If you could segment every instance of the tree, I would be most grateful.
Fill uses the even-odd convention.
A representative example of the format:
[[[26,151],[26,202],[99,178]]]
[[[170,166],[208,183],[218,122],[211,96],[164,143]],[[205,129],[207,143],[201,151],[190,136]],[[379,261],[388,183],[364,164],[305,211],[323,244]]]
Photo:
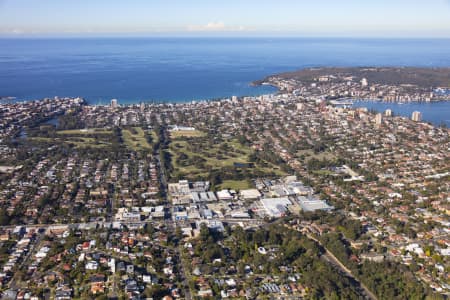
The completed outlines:
[[[0,225],[3,226],[9,225],[10,221],[10,217],[9,216],[4,208],[0,208]]]
[[[175,236],[177,239],[179,241],[183,239],[183,233],[180,226],[176,226],[175,231]]]
[[[165,296],[169,295],[170,293],[168,290],[160,285],[154,285],[150,287],[146,287],[144,291],[144,295],[148,298],[161,299]]]
[[[206,242],[210,236],[210,232],[209,229],[205,223],[202,223],[200,227],[200,240],[203,240],[201,241]]]
[[[151,236],[154,234],[155,230],[152,224],[148,223],[145,226],[145,233],[149,234]]]

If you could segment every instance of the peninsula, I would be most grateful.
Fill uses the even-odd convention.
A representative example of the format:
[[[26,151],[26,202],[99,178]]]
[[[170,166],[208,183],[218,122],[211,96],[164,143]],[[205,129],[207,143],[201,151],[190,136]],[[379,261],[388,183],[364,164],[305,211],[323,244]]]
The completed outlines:
[[[292,72],[275,74],[253,84],[267,84],[275,86],[283,92],[292,92],[300,96],[331,100],[340,99],[368,99],[395,102],[430,101],[450,101],[450,68],[424,68],[402,67],[361,67],[341,68],[331,67],[329,68],[310,68]]]

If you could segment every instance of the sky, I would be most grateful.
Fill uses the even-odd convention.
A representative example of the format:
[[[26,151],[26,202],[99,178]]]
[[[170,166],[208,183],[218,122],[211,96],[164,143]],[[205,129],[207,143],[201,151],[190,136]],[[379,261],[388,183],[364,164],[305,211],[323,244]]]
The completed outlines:
[[[24,36],[29,35],[119,35],[123,36],[144,35],[174,35],[189,36],[204,35],[219,36],[223,35],[242,36],[313,36],[374,37],[441,37],[450,38],[450,0],[288,0],[62,0],[0,0],[0,35]]]

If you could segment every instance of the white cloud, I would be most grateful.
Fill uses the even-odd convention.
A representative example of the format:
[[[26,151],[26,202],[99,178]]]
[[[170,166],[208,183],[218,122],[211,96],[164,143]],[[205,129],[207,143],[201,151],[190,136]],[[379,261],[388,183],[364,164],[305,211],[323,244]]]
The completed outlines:
[[[5,29],[0,29],[0,33],[2,34],[6,34],[19,35],[26,33],[23,29],[19,28],[3,28]]]
[[[189,25],[187,28],[188,31],[244,31],[246,27],[240,26],[226,26],[224,22],[218,21],[220,22],[210,22],[205,25]]]
[[[226,29],[224,22],[210,22],[205,26],[203,27],[207,30],[222,30]]]

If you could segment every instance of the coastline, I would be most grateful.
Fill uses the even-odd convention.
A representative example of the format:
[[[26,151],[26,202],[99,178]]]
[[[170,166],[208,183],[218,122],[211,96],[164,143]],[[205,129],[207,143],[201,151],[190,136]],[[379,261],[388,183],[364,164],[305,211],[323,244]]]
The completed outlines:
[[[295,71],[275,74],[253,82],[254,85],[271,85],[276,87],[282,92],[292,93],[299,96],[310,97],[331,101],[369,99],[373,101],[395,102],[400,103],[421,102],[430,103],[428,102],[450,101],[450,67],[437,68],[399,67],[321,67],[319,68],[306,68]]]
[[[249,81],[248,86],[256,89],[254,93],[248,93],[232,94],[224,96],[217,97],[190,99],[187,98],[183,99],[147,99],[149,100],[141,99],[140,100],[134,99],[126,99],[117,97],[118,101],[123,105],[138,105],[142,103],[149,104],[168,104],[191,103],[206,102],[219,101],[225,99],[230,99],[234,96],[239,98],[252,97],[257,97],[265,95],[274,95],[279,93],[280,89],[275,85],[269,84],[261,85],[273,89],[273,91],[262,91],[258,92],[257,88],[260,86],[252,84],[254,83]],[[40,101],[45,99],[62,98],[81,98],[85,100],[88,105],[98,106],[109,105],[111,100],[117,98],[113,96],[110,99],[105,97],[101,97],[100,99],[91,99],[88,97],[78,95],[72,96],[65,96],[57,95],[49,97],[49,96],[38,99],[22,99],[18,97],[9,97],[9,100],[1,100],[0,98],[0,103],[15,102],[13,103],[27,102]]]
[[[411,47],[412,42],[387,40],[326,38],[318,39],[298,38],[273,40],[265,37],[254,39],[215,39],[214,44],[207,40],[191,39],[97,39],[32,40],[24,39],[2,41],[4,59],[1,63],[5,74],[15,74],[5,78],[0,85],[1,96],[15,96],[21,100],[41,99],[50,96],[82,96],[90,103],[95,104],[99,102],[107,105],[112,98],[117,98],[121,103],[160,102],[176,103],[229,97],[233,95],[240,96],[275,93],[276,89],[253,90],[261,80],[268,76],[312,67],[323,68],[330,66],[400,66],[435,67],[450,66],[450,59],[447,54],[450,47],[450,41],[442,41],[417,43],[417,47]],[[38,49],[49,58],[43,62],[33,49]],[[334,49],[334,54],[323,56],[329,49]],[[22,61],[20,57],[28,57],[28,61]]]
[[[2,102],[13,101],[17,98],[16,97],[8,96],[0,96],[0,103]]]
[[[331,67],[312,67],[300,69],[292,72],[285,72],[272,74],[260,79],[249,82],[248,86],[253,88],[264,87],[269,87],[273,89],[273,92],[265,92],[229,95],[218,97],[191,99],[153,99],[143,100],[117,98],[122,105],[137,105],[142,103],[149,104],[169,104],[188,103],[209,102],[232,98],[235,96],[239,98],[252,97],[256,97],[266,95],[275,95],[283,93],[292,93],[298,96],[295,86],[286,86],[285,82],[275,81],[281,79],[285,81],[289,81],[298,80],[294,77],[305,72],[333,74],[333,72],[345,70],[353,70],[357,72],[369,70],[385,71],[394,69],[403,71],[434,72],[443,73],[450,75],[450,68],[442,67],[438,68],[430,67],[352,67],[345,68]],[[450,101],[450,83],[448,87],[444,87],[438,81],[433,88],[434,90],[443,89],[444,93],[440,96],[445,98],[431,99],[423,98],[403,100],[401,99],[389,99],[373,97],[350,96],[338,96],[325,94],[319,95],[311,95],[310,98],[318,97],[321,99],[329,101],[333,104],[339,104],[339,102],[352,101],[404,104],[409,103],[433,103],[446,102]],[[111,99],[104,97],[97,99],[92,99],[82,96],[54,96],[57,98],[83,98],[88,105],[109,105]],[[39,99],[21,99],[17,97],[9,96],[0,96],[0,103],[4,103],[11,102],[16,103],[38,101],[55,97],[46,97]],[[305,82],[312,85],[317,81],[317,78],[308,78]],[[398,83],[398,86],[404,86],[404,83]],[[349,74],[353,77],[358,77],[354,74]],[[380,85],[377,83],[371,83],[374,85]],[[335,75],[325,75],[329,77]]]
[[[403,104],[412,104],[416,103],[425,104],[429,104],[445,102],[450,102],[450,99],[442,100],[435,100],[429,101],[421,100],[401,101],[390,101],[382,99],[373,99],[369,98],[365,99],[356,97],[354,98],[341,98],[330,100],[328,101],[332,102],[336,102],[331,104],[341,104],[338,102],[343,102],[347,101],[354,102],[375,102],[389,104],[398,104],[402,105]]]

